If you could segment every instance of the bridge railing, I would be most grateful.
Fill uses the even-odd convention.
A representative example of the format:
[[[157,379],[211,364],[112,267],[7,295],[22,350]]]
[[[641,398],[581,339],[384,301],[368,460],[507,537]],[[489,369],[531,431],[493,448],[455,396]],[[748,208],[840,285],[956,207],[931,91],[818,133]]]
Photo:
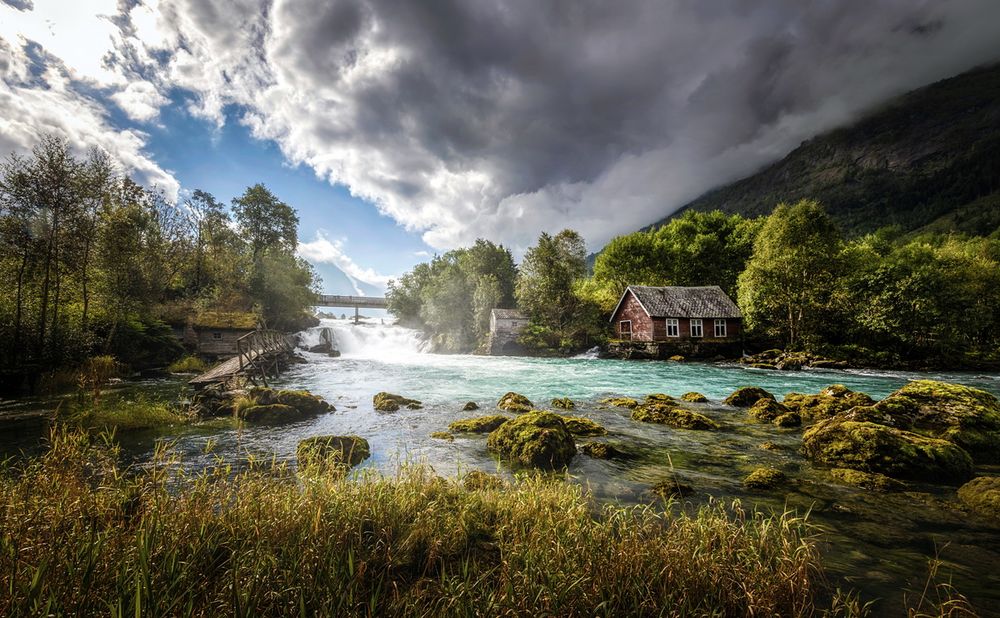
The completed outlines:
[[[290,351],[294,349],[294,342],[291,336],[272,330],[256,330],[240,337],[236,340],[241,372],[248,366],[253,365],[258,357],[275,352]]]
[[[373,297],[342,295],[319,295],[317,299],[317,305],[350,307],[355,306],[383,308],[386,306],[387,302],[384,297]]]

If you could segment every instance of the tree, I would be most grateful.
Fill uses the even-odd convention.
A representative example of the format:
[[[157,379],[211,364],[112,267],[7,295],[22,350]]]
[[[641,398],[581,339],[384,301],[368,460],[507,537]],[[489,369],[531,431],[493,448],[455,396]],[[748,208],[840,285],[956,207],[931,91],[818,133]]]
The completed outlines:
[[[561,347],[572,342],[573,336],[581,331],[580,319],[583,302],[574,292],[574,285],[586,274],[586,248],[583,240],[577,232],[566,229],[553,237],[543,231],[536,245],[527,251],[521,265],[516,286],[516,295],[519,307],[527,313],[538,335],[543,337],[544,332],[550,333],[552,342]]]
[[[738,280],[738,301],[748,328],[768,335],[782,338],[790,349],[807,343],[821,326],[821,316],[828,308],[838,272],[838,258],[842,244],[841,236],[832,220],[816,201],[803,200],[791,206],[781,203],[764,223],[755,241],[752,257]]]
[[[265,252],[283,252],[291,255],[297,247],[297,228],[299,221],[294,209],[280,200],[262,184],[257,184],[247,188],[243,195],[232,200],[233,210],[240,234],[249,245],[253,262],[257,264]]]

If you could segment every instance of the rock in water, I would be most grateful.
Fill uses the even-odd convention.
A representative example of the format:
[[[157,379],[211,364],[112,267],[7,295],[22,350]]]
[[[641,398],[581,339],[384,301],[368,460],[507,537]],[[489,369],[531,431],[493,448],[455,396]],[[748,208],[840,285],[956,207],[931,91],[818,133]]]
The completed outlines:
[[[699,413],[665,404],[647,404],[634,409],[631,416],[633,420],[649,423],[663,424],[678,428],[696,430],[717,430],[719,425],[706,416]]]
[[[968,507],[986,518],[992,519],[995,523],[1000,524],[1000,477],[992,476],[975,478],[958,489],[958,497]]]
[[[509,462],[549,469],[561,468],[568,464],[576,453],[575,443],[564,422],[560,416],[549,412],[533,411],[524,414],[503,424],[489,435],[487,442],[487,448]]]
[[[700,393],[696,392],[689,392],[682,395],[681,398],[684,401],[694,403],[703,403],[708,402],[708,398],[704,395]]]
[[[865,406],[873,404],[874,400],[866,394],[853,391],[840,384],[834,384],[813,395],[790,393],[785,396],[783,403],[786,407],[799,413],[802,417],[815,420],[828,418],[857,406]]]
[[[639,406],[639,403],[636,399],[628,397],[616,397],[612,398],[608,398],[601,400],[601,403],[615,407],[633,409]]]
[[[615,447],[609,444],[600,442],[588,442],[581,445],[579,448],[582,453],[596,459],[602,459],[604,460],[622,458],[626,455]]]
[[[866,472],[883,474],[894,478],[918,480],[941,483],[963,482],[972,476],[973,465],[970,456],[963,449],[948,441],[925,437],[918,434],[871,422],[847,420],[841,415],[818,423],[807,430],[803,437],[803,451],[815,462],[835,467],[849,468]]]
[[[467,401],[464,405],[462,409],[464,411],[471,411],[478,410],[479,406],[476,402],[472,401]]]
[[[413,410],[422,409],[422,403],[416,400],[407,398],[402,396],[386,392],[379,392],[373,398],[374,409],[378,411],[387,412],[394,412],[403,407]]]
[[[289,405],[275,403],[271,404],[251,406],[238,410],[238,417],[242,420],[252,423],[273,424],[298,421],[310,417],[310,414],[304,413]]]
[[[449,431],[457,433],[490,433],[511,419],[502,415],[489,415],[478,417],[458,420],[449,424]]]
[[[740,388],[724,400],[724,403],[736,407],[750,407],[761,399],[768,399],[775,400],[775,396],[760,387],[750,386]]]
[[[526,397],[518,393],[512,392],[508,392],[500,398],[496,407],[500,409],[520,413],[530,412],[534,407],[532,402]]]
[[[754,470],[743,480],[743,485],[750,489],[771,489],[783,484],[788,480],[786,475],[781,471],[774,468],[761,467]]]
[[[557,398],[553,399],[551,403],[554,408],[562,409],[566,410],[570,410],[575,408],[575,403],[569,398],[565,397],[563,398]]]
[[[831,476],[842,483],[874,491],[891,491],[904,489],[905,485],[899,481],[893,479],[881,474],[864,472],[846,468],[835,468],[830,470]]]
[[[748,410],[748,415],[757,420],[765,422],[772,422],[783,415],[787,414],[791,411],[780,403],[772,399],[763,398],[756,401]]]
[[[591,436],[604,435],[608,432],[604,427],[589,419],[582,417],[562,417],[568,431],[572,434],[582,436]]]
[[[362,462],[370,456],[370,449],[369,444],[365,439],[358,436],[351,435],[347,436],[319,436],[306,439],[300,442],[297,449],[297,459],[300,467],[320,466],[325,467],[350,468]]]

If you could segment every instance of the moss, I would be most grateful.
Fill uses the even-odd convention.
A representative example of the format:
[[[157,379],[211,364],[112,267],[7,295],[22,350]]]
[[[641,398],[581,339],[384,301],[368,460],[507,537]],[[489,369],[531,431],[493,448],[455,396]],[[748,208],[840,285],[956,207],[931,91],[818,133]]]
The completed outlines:
[[[1000,524],[1000,477],[994,476],[986,476],[973,479],[958,489],[958,496],[960,501],[975,512]]]
[[[757,401],[749,408],[748,413],[750,417],[763,422],[772,422],[779,417],[790,412],[788,408],[774,400],[764,398]]]
[[[532,411],[505,423],[490,434],[487,441],[487,448],[509,462],[549,469],[562,467],[568,464],[576,452],[575,443],[562,418],[550,412]]]
[[[668,358],[668,360],[675,362],[683,362],[685,361],[685,357],[681,355],[673,355]]]
[[[752,471],[749,475],[744,478],[743,483],[744,487],[750,489],[761,490],[772,489],[787,482],[787,476],[781,471],[774,468],[761,467]]]
[[[869,406],[875,402],[866,394],[853,391],[840,384],[834,384],[813,395],[809,394],[790,393],[784,397],[783,405],[799,413],[802,417],[815,420],[825,419],[859,406]]]
[[[759,387],[750,386],[746,387],[741,387],[724,400],[725,404],[737,407],[749,407],[761,399],[775,399],[774,395]]]
[[[255,423],[272,424],[286,422],[295,422],[309,417],[310,415],[288,405],[275,403],[248,407],[238,411],[238,418],[247,422]]]
[[[604,460],[622,458],[626,454],[610,444],[599,442],[588,442],[581,445],[579,448],[582,453],[596,459],[602,459]]]
[[[639,406],[639,402],[636,399],[627,397],[616,397],[612,398],[608,398],[601,400],[601,403],[615,407],[627,408],[628,409],[634,409]]]
[[[774,425],[785,428],[799,427],[802,423],[801,417],[798,412],[791,411],[777,417],[772,421]]]
[[[373,398],[374,409],[378,411],[387,412],[394,412],[403,407],[413,410],[422,409],[422,402],[387,392],[379,392]]]
[[[808,429],[803,437],[803,451],[815,462],[835,467],[845,467],[866,472],[879,473],[895,478],[947,483],[964,481],[972,476],[972,460],[965,451],[951,442],[935,439],[876,423],[846,420],[841,417],[835,417],[821,422]]]
[[[474,411],[479,409],[479,405],[473,401],[469,401],[464,404],[462,411]]]
[[[297,450],[297,459],[300,467],[318,466],[353,467],[370,457],[370,447],[368,442],[363,438],[353,435],[346,436],[317,436],[300,441]]]
[[[689,392],[681,395],[681,400],[686,402],[697,403],[704,403],[709,401],[706,396],[698,392]]]
[[[766,370],[776,370],[778,369],[776,365],[768,363],[752,363],[748,365],[750,368]]]
[[[830,473],[833,478],[842,483],[870,490],[883,492],[901,490],[905,488],[905,484],[882,474],[865,472],[846,468],[835,468],[830,470]]]
[[[501,477],[478,470],[472,470],[463,477],[462,483],[466,490],[473,491],[479,491],[494,490],[503,488],[505,483]]]
[[[692,411],[663,404],[648,404],[639,407],[632,411],[632,420],[649,423],[663,424],[678,428],[697,430],[717,430],[719,425],[706,416]]]
[[[334,407],[323,399],[304,390],[279,390],[261,387],[253,387],[248,392],[248,396],[260,405],[280,404],[295,408],[303,416],[311,416],[326,412],[335,411]]]
[[[666,394],[662,393],[655,393],[647,395],[645,399],[645,403],[671,403],[675,400],[670,396]]]
[[[589,419],[582,417],[575,417],[567,416],[562,418],[567,429],[571,434],[582,436],[594,436],[607,434],[607,430],[603,426]]]
[[[565,398],[556,398],[552,400],[551,405],[555,408],[559,409],[570,410],[575,409],[575,403],[569,398],[563,397]]]
[[[689,484],[680,482],[675,479],[670,479],[658,482],[651,486],[648,492],[663,499],[667,500],[686,496],[694,493],[694,488]]]
[[[499,415],[489,415],[478,417],[458,420],[449,424],[449,431],[457,433],[488,433],[493,431],[509,420],[510,417]]]
[[[757,447],[763,450],[774,451],[786,450],[782,446],[770,441],[765,441],[767,442],[762,443]]]
[[[442,431],[438,431],[430,433],[430,437],[437,439],[444,440],[450,442],[454,442],[454,437],[451,433]]]
[[[518,413],[530,412],[534,407],[533,403],[526,397],[520,394],[513,392],[508,392],[500,398],[496,407],[500,409]]]

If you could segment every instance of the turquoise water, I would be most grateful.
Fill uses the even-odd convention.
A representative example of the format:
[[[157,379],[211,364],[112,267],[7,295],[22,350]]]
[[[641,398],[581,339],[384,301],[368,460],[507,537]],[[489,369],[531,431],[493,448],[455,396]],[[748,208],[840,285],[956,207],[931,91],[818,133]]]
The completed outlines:
[[[120,436],[126,451],[140,462],[151,455],[156,439],[171,438],[188,466],[214,465],[217,457],[236,462],[250,456],[292,460],[299,440],[320,434],[357,434],[369,440],[374,456],[363,465],[391,473],[404,461],[425,462],[446,477],[474,468],[511,475],[487,452],[484,435],[457,436],[453,443],[430,438],[432,432],[445,430],[452,420],[492,412],[496,401],[507,391],[521,392],[543,408],[553,397],[570,397],[578,403],[574,414],[591,418],[608,428],[606,440],[632,456],[624,461],[600,461],[578,454],[567,469],[572,480],[587,485],[599,499],[625,503],[650,502],[649,486],[671,478],[694,486],[696,493],[685,500],[694,507],[711,499],[739,499],[768,510],[795,509],[821,527],[825,561],[835,584],[860,589],[867,599],[882,599],[877,606],[883,615],[899,615],[905,594],[918,595],[925,581],[928,559],[938,554],[957,587],[973,599],[985,615],[1000,607],[1000,530],[960,509],[954,488],[916,483],[906,493],[882,494],[841,486],[798,454],[802,431],[749,422],[744,412],[719,403],[740,385],[760,385],[780,397],[789,392],[814,392],[836,382],[881,398],[913,378],[927,377],[972,385],[1000,394],[1000,376],[959,373],[924,374],[881,371],[771,371],[713,364],[576,359],[529,359],[425,354],[415,332],[377,323],[355,326],[343,321],[329,321],[344,354],[340,359],[305,353],[309,364],[295,366],[277,382],[282,387],[308,389],[335,404],[339,411],[303,422],[277,427],[190,426],[172,430],[168,436],[154,432]],[[628,410],[605,407],[598,402],[609,395],[643,396],[657,391],[676,396],[698,390],[713,401],[692,406],[720,423],[720,431],[689,431],[631,421]],[[755,467],[764,465],[780,468],[793,480],[788,487],[772,492],[755,493],[744,490],[740,480]],[[385,414],[372,410],[372,395],[385,390],[424,401],[424,409]],[[482,412],[461,412],[466,400],[478,402]],[[763,441],[777,444],[781,450],[761,450]],[[979,472],[998,474],[1000,469],[983,469]],[[168,391],[177,384],[157,387]]]

